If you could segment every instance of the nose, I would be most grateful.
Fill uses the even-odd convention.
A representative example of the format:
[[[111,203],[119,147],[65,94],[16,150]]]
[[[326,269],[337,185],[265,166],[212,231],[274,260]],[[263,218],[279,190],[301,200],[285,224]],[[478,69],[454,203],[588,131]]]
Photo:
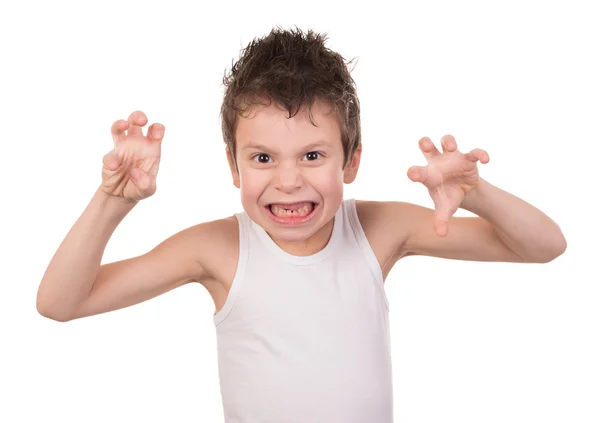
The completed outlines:
[[[278,169],[275,184],[276,188],[281,191],[287,193],[291,193],[302,186],[303,182],[302,177],[300,171],[297,167],[293,165],[283,166]]]

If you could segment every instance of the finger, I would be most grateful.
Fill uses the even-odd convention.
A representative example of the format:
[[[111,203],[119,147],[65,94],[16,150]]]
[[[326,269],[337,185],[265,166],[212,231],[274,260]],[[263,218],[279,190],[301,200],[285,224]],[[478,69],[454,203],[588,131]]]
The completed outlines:
[[[429,160],[441,154],[437,148],[433,143],[430,138],[426,137],[424,137],[419,140],[419,146],[420,148],[427,160]]]
[[[162,140],[164,135],[165,129],[165,128],[162,124],[158,123],[153,123],[148,129],[147,135],[150,140],[158,142]]]
[[[116,145],[116,143],[124,140],[126,136],[125,132],[126,130],[129,126],[129,122],[125,120],[121,119],[114,122],[111,127],[111,134],[114,142]]]
[[[407,174],[407,175],[411,181],[416,182],[423,182],[427,179],[427,175],[428,171],[426,166],[413,166],[408,169]]]
[[[488,153],[484,150],[480,149],[475,149],[465,154],[465,157],[470,161],[475,162],[479,161],[484,164],[490,161]]]
[[[443,184],[442,184],[435,188],[432,194],[432,198],[435,206],[434,211],[434,217],[433,228],[437,235],[443,237],[447,235],[449,228],[448,223],[456,210],[451,208],[450,204],[450,200],[446,192]]]
[[[448,234],[449,228],[448,223],[451,217],[451,213],[443,208],[439,209],[436,208],[434,215],[434,230],[439,237],[444,237]]]
[[[446,135],[441,138],[441,141],[442,149],[444,153],[449,152],[453,152],[457,150],[457,144],[455,138],[451,135]]]
[[[117,152],[116,150],[112,150],[112,151],[106,154],[103,158],[103,164],[108,170],[113,171],[117,170],[121,164],[123,159],[124,155],[122,151]]]
[[[143,112],[139,111],[134,111],[136,112],[131,113],[128,119],[130,126],[128,132],[129,135],[136,135],[143,136],[142,128],[147,122],[147,117]]]
[[[434,223],[434,230],[438,236],[443,237],[444,237],[448,234],[449,230],[447,221],[437,220]]]

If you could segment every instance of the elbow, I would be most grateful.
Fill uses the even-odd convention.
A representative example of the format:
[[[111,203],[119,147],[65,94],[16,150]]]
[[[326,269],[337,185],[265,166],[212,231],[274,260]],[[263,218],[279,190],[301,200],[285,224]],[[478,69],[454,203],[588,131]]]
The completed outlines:
[[[554,253],[552,259],[553,260],[558,257],[562,255],[566,251],[567,247],[567,243],[566,239],[562,233],[563,232],[559,231],[559,235],[557,238],[557,240],[554,245]]]
[[[539,263],[548,263],[554,260],[560,256],[566,251],[567,247],[567,243],[565,238],[561,233],[556,241],[548,245],[545,252],[543,256],[540,257]]]
[[[561,255],[566,251],[567,247],[567,242],[565,237],[561,234],[561,240],[559,244],[559,247],[557,257]]]
[[[38,307],[37,311],[42,317],[59,322],[66,322],[70,320],[65,316],[60,315],[50,311],[50,310]]]
[[[67,316],[66,313],[62,313],[58,312],[47,304],[41,301],[38,296],[36,303],[36,308],[38,313],[42,316],[51,320],[59,322],[67,322],[71,320],[70,316]]]
[[[70,321],[72,319],[65,315],[57,314],[52,312],[48,312],[44,309],[38,309],[38,313],[42,316],[51,320],[53,320],[57,322],[62,322],[62,323]]]

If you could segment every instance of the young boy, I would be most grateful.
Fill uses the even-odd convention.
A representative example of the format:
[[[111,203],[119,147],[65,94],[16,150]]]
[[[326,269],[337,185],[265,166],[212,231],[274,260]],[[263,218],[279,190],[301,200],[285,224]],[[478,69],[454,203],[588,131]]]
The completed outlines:
[[[418,141],[428,166],[409,168],[408,177],[428,188],[436,210],[401,202],[356,201],[343,198],[343,185],[355,181],[361,157],[360,108],[353,81],[342,56],[324,47],[325,37],[309,32],[277,30],[250,43],[225,79],[226,91],[221,111],[224,140],[234,185],[240,189],[243,211],[227,218],[199,224],[173,235],[144,255],[100,266],[103,252],[115,228],[134,206],[154,193],[165,127],[155,122],[142,134],[148,118],[138,111],[112,125],[114,149],[103,158],[102,184],[53,257],[40,284],[37,300],[39,314],[58,321],[67,321],[123,308],[149,299],[190,282],[202,283],[214,300],[221,390],[226,423],[311,422],[393,422],[392,380],[388,312],[383,282],[398,259],[416,254],[463,260],[547,263],[563,253],[567,244],[558,226],[540,210],[479,178],[477,162],[488,163],[488,154],[480,149],[461,154],[452,135],[441,138],[442,153],[426,137]],[[474,213],[480,217],[452,217],[459,207]]]

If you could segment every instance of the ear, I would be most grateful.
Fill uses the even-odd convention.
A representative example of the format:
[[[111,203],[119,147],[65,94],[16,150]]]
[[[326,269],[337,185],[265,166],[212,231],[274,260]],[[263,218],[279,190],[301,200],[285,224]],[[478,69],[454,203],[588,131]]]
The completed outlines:
[[[231,155],[230,151],[228,147],[226,147],[226,152],[227,158],[232,176],[234,186],[239,189],[240,187],[240,178],[238,170],[237,170],[235,162]]]
[[[344,170],[344,178],[343,180],[345,184],[350,184],[355,180],[359,167],[362,150],[362,146],[360,146],[354,153],[350,162],[346,166]]]

